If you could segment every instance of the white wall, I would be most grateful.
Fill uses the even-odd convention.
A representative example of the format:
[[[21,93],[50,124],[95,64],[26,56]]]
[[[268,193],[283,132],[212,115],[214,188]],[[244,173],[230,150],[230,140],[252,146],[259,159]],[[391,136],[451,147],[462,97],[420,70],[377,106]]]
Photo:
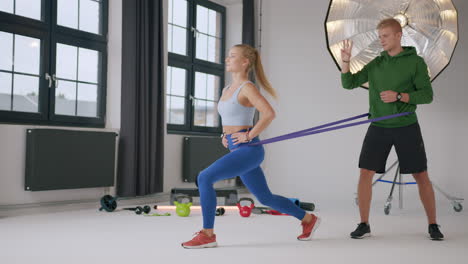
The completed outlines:
[[[121,87],[122,65],[122,0],[113,0],[109,2],[109,22],[108,45],[108,52],[107,97],[107,110],[106,126],[113,129],[120,129],[120,122],[121,114],[120,110],[121,106]]]
[[[263,133],[262,138],[267,138],[367,112],[368,108],[367,91],[361,88],[350,91],[341,88],[339,72],[326,47],[324,24],[329,1],[319,1],[297,0],[291,1],[269,0],[263,2],[263,14],[262,57],[267,74],[279,94],[279,100],[273,103],[277,112],[277,118],[269,128]],[[347,206],[352,204],[358,177],[357,165],[362,141],[368,126],[361,126],[273,144],[266,146],[265,171],[272,191],[281,194],[315,202],[320,205],[334,200]],[[468,197],[468,180],[464,166],[468,142],[466,137],[468,130],[468,90],[466,86],[468,82],[467,66],[468,56],[468,37],[466,29],[468,25],[468,2],[460,0],[453,0],[459,11],[460,38],[453,60],[446,70],[433,82],[435,101],[431,104],[418,107],[418,114],[427,150],[429,171],[432,180],[449,192],[464,197]],[[388,194],[390,185],[378,183],[375,188],[374,197],[376,201],[385,199]],[[405,203],[413,201],[419,205],[417,190],[414,186],[406,186],[405,191]],[[395,160],[393,152],[388,162]],[[412,182],[412,176],[403,176]],[[445,201],[442,196],[438,195],[439,201]]]
[[[0,206],[5,205],[14,205],[60,201],[96,199],[104,194],[105,188],[100,188],[78,189],[53,191],[31,192],[24,191],[25,154],[26,146],[26,129],[31,128],[44,128],[43,126],[23,125],[16,125],[0,124]],[[111,0],[109,4],[109,31],[108,54],[108,77],[106,130],[116,130],[120,128],[120,110],[121,70],[121,43],[122,21],[122,0]],[[102,129],[85,129],[88,130],[104,130]],[[78,129],[68,127],[64,129]]]
[[[226,57],[229,52],[229,49],[233,46],[237,44],[242,44],[242,29],[243,7],[242,0],[232,0],[227,2],[225,5],[227,10],[226,13],[227,32],[226,43]],[[231,78],[230,74],[225,73],[225,83],[227,84],[231,82]]]

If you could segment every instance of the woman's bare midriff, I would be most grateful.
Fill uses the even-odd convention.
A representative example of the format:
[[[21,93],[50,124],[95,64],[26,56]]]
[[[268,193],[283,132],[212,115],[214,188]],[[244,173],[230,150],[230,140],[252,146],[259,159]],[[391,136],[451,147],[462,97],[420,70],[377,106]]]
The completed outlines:
[[[253,126],[223,126],[223,133],[228,134],[232,134],[237,132],[241,130],[250,128]]]

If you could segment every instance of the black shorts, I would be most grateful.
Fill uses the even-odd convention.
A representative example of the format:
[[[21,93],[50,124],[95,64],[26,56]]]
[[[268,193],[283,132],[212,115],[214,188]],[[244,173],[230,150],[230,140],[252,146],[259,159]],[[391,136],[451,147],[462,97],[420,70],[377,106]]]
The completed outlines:
[[[395,149],[399,161],[400,171],[403,174],[409,174],[422,172],[427,170],[427,159],[423,140],[419,124],[416,123],[408,126],[396,128],[384,128],[371,125],[369,127],[363,143],[359,161],[359,168],[367,169],[381,173],[385,172],[387,158],[393,145]]]

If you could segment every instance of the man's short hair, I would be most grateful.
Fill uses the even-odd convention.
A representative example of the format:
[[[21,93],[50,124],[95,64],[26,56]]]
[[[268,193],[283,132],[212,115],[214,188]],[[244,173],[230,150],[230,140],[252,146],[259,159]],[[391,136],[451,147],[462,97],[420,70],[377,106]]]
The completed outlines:
[[[391,27],[396,33],[401,32],[402,32],[402,28],[401,25],[398,20],[397,20],[393,18],[389,18],[381,20],[377,26],[377,28],[378,30],[384,28]]]

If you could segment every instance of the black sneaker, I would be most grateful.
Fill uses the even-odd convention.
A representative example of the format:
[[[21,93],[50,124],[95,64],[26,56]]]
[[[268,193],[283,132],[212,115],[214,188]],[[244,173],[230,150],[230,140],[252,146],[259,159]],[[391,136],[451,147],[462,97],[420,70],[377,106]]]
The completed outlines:
[[[350,233],[350,237],[356,239],[360,239],[366,237],[370,237],[371,233],[370,235],[371,230],[370,229],[370,225],[366,223],[360,223],[356,229],[356,230]]]
[[[435,224],[430,224],[428,228],[428,231],[430,235],[430,239],[433,240],[442,240],[444,239],[444,235],[440,232],[439,227],[439,225]]]

